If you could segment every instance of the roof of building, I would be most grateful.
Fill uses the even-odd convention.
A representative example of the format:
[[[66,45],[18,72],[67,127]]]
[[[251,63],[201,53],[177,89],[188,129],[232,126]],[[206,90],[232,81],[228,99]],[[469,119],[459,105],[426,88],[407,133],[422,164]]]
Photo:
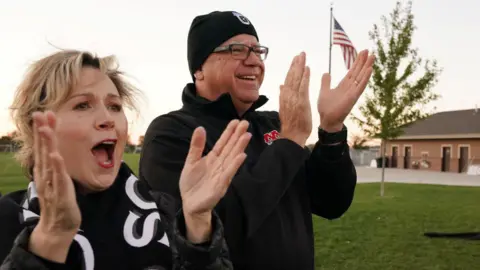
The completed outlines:
[[[480,110],[472,109],[467,110],[446,111],[433,114],[426,118],[410,124],[404,128],[404,133],[396,139],[441,139],[480,138]]]

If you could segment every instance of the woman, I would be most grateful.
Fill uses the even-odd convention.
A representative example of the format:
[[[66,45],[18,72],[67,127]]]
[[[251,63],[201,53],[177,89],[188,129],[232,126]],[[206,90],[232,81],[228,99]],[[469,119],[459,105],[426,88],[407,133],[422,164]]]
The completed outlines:
[[[194,131],[190,149],[180,181],[183,209],[176,214],[174,203],[167,195],[152,192],[145,183],[139,181],[122,159],[128,132],[124,107],[134,108],[135,88],[126,81],[116,67],[113,57],[98,58],[86,52],[72,51],[60,51],[34,63],[16,93],[12,108],[21,146],[17,157],[31,180],[27,190],[18,191],[0,198],[0,255],[1,269],[232,269],[223,235],[222,224],[212,209],[225,193],[233,176],[246,157],[244,150],[250,139],[247,122],[232,121],[226,129],[210,154],[201,158],[206,138],[205,129],[199,128]]]

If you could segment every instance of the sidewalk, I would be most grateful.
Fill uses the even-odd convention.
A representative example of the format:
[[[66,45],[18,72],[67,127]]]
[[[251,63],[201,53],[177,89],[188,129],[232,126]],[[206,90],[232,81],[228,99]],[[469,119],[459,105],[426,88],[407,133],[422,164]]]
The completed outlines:
[[[446,185],[465,186],[476,186],[480,187],[480,176],[474,176],[465,174],[453,173],[439,172],[416,170],[395,169],[391,168],[385,168],[385,182],[409,183],[432,184]],[[367,183],[380,182],[382,169],[360,166],[356,167],[358,178],[358,183]]]

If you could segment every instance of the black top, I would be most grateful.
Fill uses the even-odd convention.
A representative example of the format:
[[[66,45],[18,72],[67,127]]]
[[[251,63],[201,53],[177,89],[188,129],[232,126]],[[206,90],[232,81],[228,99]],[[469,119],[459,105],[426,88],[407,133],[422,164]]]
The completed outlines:
[[[188,150],[193,130],[200,125],[207,130],[207,140],[205,154],[211,150],[230,120],[243,118],[250,122],[249,131],[253,136],[246,150],[247,159],[234,178],[229,189],[218,205],[216,209],[225,227],[225,235],[235,269],[309,269],[314,269],[314,245],[311,213],[331,220],[343,215],[351,205],[356,184],[356,171],[349,154],[346,138],[338,145],[330,146],[317,143],[312,152],[287,139],[279,138],[280,122],[278,113],[271,111],[255,111],[267,102],[267,97],[261,96],[243,116],[239,117],[229,95],[225,94],[213,102],[197,96],[194,84],[188,84],[183,91],[183,108],[160,116],[153,120],[146,132],[140,163],[140,179],[148,182],[153,189],[171,194],[178,199],[180,195],[178,185],[179,178]]]
[[[105,269],[233,269],[228,258],[228,251],[223,238],[223,226],[217,215],[213,216],[213,231],[211,242],[195,245],[185,240],[185,226],[182,211],[176,212],[172,196],[158,192],[152,192],[145,183],[138,180],[125,163],[122,163],[120,171],[113,185],[107,190],[87,195],[77,194],[77,201],[83,218],[80,229],[71,245],[65,264],[55,263],[36,256],[28,251],[29,236],[38,221],[39,207],[34,182],[30,182],[28,189],[12,193],[0,198],[0,262],[4,261],[0,269],[80,269],[84,270]]]

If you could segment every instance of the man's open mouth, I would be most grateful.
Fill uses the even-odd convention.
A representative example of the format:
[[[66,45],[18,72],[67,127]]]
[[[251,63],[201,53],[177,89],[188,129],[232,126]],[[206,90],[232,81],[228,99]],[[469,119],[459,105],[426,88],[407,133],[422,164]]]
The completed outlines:
[[[245,80],[252,81],[256,80],[257,76],[253,75],[240,75],[236,76],[236,77],[242,80]]]
[[[93,147],[91,151],[97,162],[100,166],[105,168],[109,168],[113,167],[114,163],[114,151],[115,153],[116,140],[108,139],[109,140],[104,140],[100,142]]]

